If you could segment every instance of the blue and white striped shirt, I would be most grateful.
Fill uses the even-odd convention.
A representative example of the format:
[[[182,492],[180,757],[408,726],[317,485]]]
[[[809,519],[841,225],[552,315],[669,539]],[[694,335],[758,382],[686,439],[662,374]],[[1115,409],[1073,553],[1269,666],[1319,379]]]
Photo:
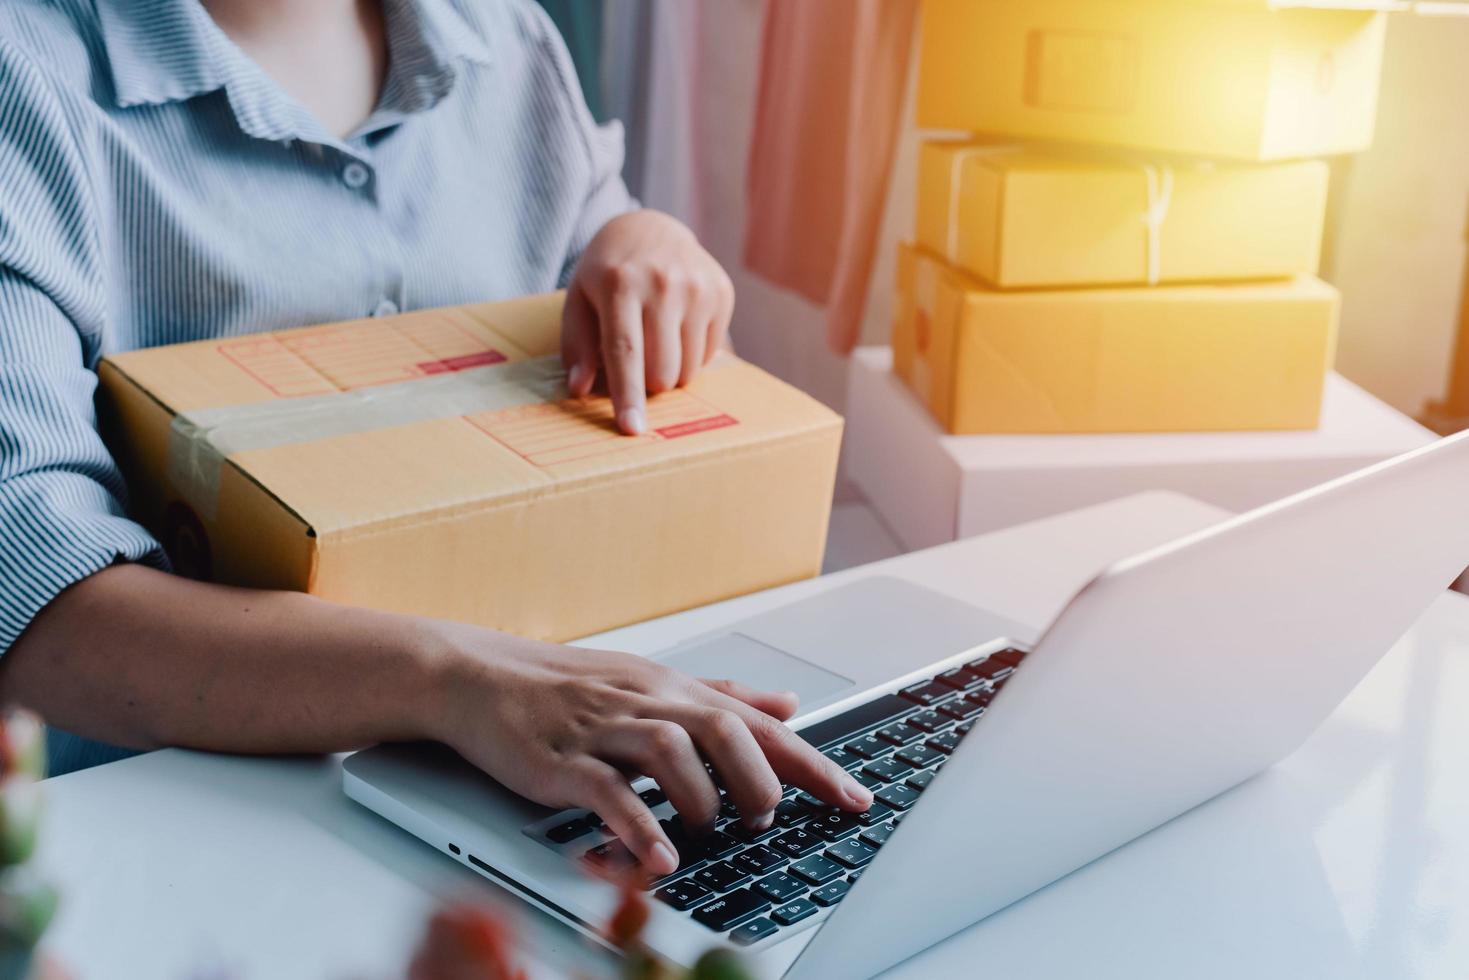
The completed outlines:
[[[234,45],[195,0],[6,0],[0,12],[0,654],[62,589],[121,559],[167,565],[158,543],[124,514],[125,485],[96,428],[93,400],[98,359],[115,351],[549,290],[564,282],[581,251],[605,221],[633,206],[620,177],[621,131],[590,119],[563,43],[548,19],[530,0],[384,0],[390,66],[377,111],[348,139],[336,138]],[[63,770],[104,757],[97,745],[56,733],[52,765]]]

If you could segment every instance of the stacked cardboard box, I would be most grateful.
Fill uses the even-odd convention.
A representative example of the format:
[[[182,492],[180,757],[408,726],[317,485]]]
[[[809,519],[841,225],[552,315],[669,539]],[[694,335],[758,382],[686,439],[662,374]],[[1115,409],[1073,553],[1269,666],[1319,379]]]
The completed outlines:
[[[953,434],[1303,429],[1316,427],[1335,344],[1338,296],[1316,277],[1325,215],[1327,167],[1315,157],[1361,150],[1371,138],[1388,0],[1314,0],[1300,7],[1283,0],[929,0],[924,9],[917,114],[919,126],[981,134],[968,140],[932,140],[921,148],[916,244],[902,246],[894,334],[894,369]]]

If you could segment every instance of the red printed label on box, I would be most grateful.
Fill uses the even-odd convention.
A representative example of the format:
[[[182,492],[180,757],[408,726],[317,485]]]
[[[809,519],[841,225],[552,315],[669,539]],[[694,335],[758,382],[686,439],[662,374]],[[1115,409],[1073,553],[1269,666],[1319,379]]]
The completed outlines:
[[[739,420],[717,409],[687,391],[677,390],[651,397],[647,403],[647,431],[638,438],[621,434],[615,425],[610,398],[572,399],[479,413],[465,419],[535,466],[545,467],[634,449],[654,443],[698,434],[737,425]]]
[[[411,320],[348,324],[285,334],[267,334],[221,342],[219,352],[279,397],[301,397],[383,385],[504,362],[508,358],[472,332],[451,321]]]

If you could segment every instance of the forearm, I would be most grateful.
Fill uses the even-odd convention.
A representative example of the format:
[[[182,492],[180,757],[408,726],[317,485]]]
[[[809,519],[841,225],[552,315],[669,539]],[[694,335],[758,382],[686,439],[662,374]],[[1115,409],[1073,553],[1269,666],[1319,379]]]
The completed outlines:
[[[432,725],[445,656],[426,621],[342,606],[298,593],[251,590],[199,583],[140,566],[117,565],[77,583],[48,605],[0,662],[0,698],[36,711],[55,726],[102,741],[141,749],[170,745],[234,752],[319,752],[351,749],[379,741],[433,737]]]

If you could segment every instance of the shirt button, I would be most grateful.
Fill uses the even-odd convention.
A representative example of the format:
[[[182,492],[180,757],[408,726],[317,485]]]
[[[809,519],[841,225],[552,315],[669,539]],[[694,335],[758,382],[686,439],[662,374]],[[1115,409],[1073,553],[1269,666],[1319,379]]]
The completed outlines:
[[[395,302],[390,299],[384,298],[378,302],[372,312],[372,316],[377,317],[383,317],[395,315],[399,312],[399,307]]]
[[[354,190],[361,189],[369,182],[370,174],[366,166],[359,162],[354,161],[347,163],[341,172],[341,178],[347,187]]]

